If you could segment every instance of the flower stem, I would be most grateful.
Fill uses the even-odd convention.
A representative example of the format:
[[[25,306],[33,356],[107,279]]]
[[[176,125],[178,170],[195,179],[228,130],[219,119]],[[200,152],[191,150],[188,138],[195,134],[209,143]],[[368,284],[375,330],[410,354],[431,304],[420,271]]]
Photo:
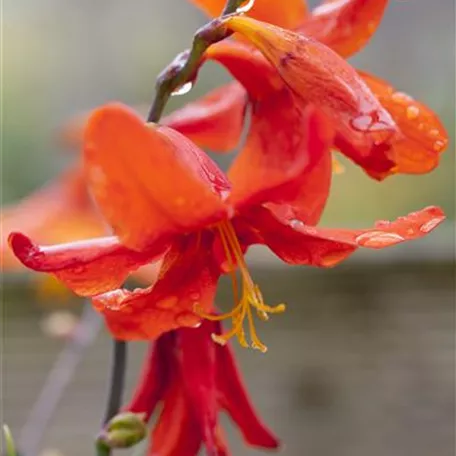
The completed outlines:
[[[110,384],[107,405],[105,415],[103,422],[103,428],[118,412],[121,405],[123,392],[124,388],[127,359],[127,345],[125,341],[115,340],[114,338],[113,343],[113,354],[110,377]],[[112,450],[103,443],[96,440],[96,452],[97,456],[109,456]]]
[[[198,70],[201,60],[205,52],[210,45],[222,40],[227,37],[232,33],[225,28],[218,17],[201,28],[195,33],[191,49],[183,52],[176,57],[160,74],[157,79],[156,84],[155,96],[153,101],[147,118],[147,122],[158,122],[169,99],[173,92],[188,81],[194,79]],[[246,0],[227,0],[222,16],[235,13],[238,8]]]
[[[121,405],[123,391],[124,387],[127,358],[127,346],[126,341],[114,340],[113,347],[113,356],[110,380],[110,387],[106,411],[104,421],[105,424],[112,419],[117,413]]]

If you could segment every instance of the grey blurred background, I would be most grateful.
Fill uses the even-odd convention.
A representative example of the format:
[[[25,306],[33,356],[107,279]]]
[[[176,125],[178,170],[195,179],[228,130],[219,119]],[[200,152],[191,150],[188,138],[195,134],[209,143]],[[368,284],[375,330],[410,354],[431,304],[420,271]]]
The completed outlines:
[[[368,227],[376,219],[393,218],[433,203],[442,206],[450,219],[427,239],[382,252],[362,252],[332,271],[284,267],[260,250],[252,254],[253,273],[269,302],[287,301],[289,311],[259,328],[270,350],[266,356],[237,349],[246,381],[260,412],[285,443],[282,455],[343,456],[450,456],[455,453],[454,240],[455,13],[453,0],[391,1],[384,21],[369,46],[353,59],[354,65],[391,81],[396,87],[429,104],[439,114],[453,138],[439,168],[427,176],[396,176],[379,185],[349,163],[345,173],[334,178],[333,191],[322,223],[328,226]],[[189,45],[194,30],[205,21],[202,15],[184,0],[3,0],[2,203],[9,203],[27,194],[65,167],[73,157],[60,151],[54,137],[59,126],[70,117],[109,100],[119,100],[134,105],[152,100],[155,75],[179,52]],[[17,436],[62,343],[43,334],[38,323],[49,310],[38,302],[33,283],[8,277],[3,284],[2,393],[2,418]],[[43,447],[56,449],[66,456],[93,455],[91,443],[102,415],[109,358],[109,337],[103,332],[85,357],[46,435]],[[221,68],[208,64],[191,94],[171,100],[170,110],[229,79]],[[134,382],[144,350],[143,344],[133,344],[128,382]],[[231,431],[233,455],[259,454],[242,446],[236,431]],[[229,302],[229,290],[222,286],[219,302]],[[77,313],[80,302],[65,304]]]

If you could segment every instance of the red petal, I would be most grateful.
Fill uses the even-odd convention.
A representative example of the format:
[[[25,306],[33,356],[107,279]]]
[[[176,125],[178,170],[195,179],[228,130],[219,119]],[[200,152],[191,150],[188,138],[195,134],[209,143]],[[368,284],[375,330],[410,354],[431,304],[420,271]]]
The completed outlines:
[[[178,346],[180,353],[180,361],[187,399],[192,406],[194,418],[199,424],[208,454],[213,455],[227,455],[227,449],[223,441],[219,439],[217,418],[218,412],[216,381],[216,347],[211,337],[217,326],[214,322],[203,321],[201,327],[194,329],[187,329],[183,328],[177,331],[178,339]]]
[[[159,400],[161,400],[170,382],[169,361],[168,357],[173,354],[172,347],[169,347],[169,337],[165,335],[154,343],[150,343],[137,386],[135,387],[132,400],[123,410],[145,415],[144,420],[148,422]]]
[[[425,105],[413,99],[404,93],[397,91],[387,82],[379,78],[363,72],[358,72],[385,108],[388,110],[403,134],[403,138],[393,143],[391,148],[386,149],[385,154],[393,165],[389,173],[402,173],[419,174],[429,172],[439,164],[440,155],[445,149],[448,143],[448,135],[438,116]]]
[[[255,50],[250,46],[242,43],[230,40],[224,40],[209,47],[204,56],[205,60],[213,60],[221,64],[228,69],[235,79],[237,79],[246,89],[249,97],[258,100],[262,99],[268,95],[284,88],[285,84],[273,66],[271,66],[261,53]]]
[[[40,243],[49,244],[68,242],[102,235],[107,231],[103,221],[96,211],[88,196],[81,169],[72,169],[63,173],[59,177],[16,204],[3,208],[1,215],[2,234],[1,245],[2,270],[16,269],[22,266],[17,260],[8,246],[7,237],[12,231],[23,231]]]
[[[116,338],[128,340],[148,340],[155,339],[163,333],[181,327],[193,327],[198,325],[202,319],[194,313],[195,304],[209,312],[212,306],[219,274],[219,269],[213,262],[210,246],[194,237],[189,237],[178,244],[167,254],[159,278],[154,286],[144,289],[139,289],[132,291],[120,290],[93,297],[94,306],[105,316],[108,327]]]
[[[188,139],[171,129],[150,124],[146,125],[138,116],[123,105],[111,104],[96,110],[89,120],[85,133],[84,145],[85,163],[89,185],[100,208],[124,244],[133,249],[141,250],[165,234],[191,231],[226,216],[228,210],[221,198],[221,193],[229,191],[229,186],[224,175],[212,161]]]
[[[299,102],[289,91],[283,91],[253,105],[251,125],[245,147],[236,159],[228,173],[233,189],[229,199],[233,205],[243,205],[267,201],[288,205],[294,208],[292,216],[307,217],[310,212],[321,211],[328,194],[331,174],[330,157],[330,148],[333,136],[324,116],[320,115],[310,106],[305,111]],[[311,177],[315,166],[327,162],[327,178],[318,183],[319,194],[308,194],[307,179]],[[319,177],[323,177],[319,172]]]
[[[246,102],[246,92],[236,81],[210,92],[205,96],[192,103],[186,105],[163,119],[161,123],[181,133],[201,147],[207,148],[216,151],[226,152],[235,148],[239,141],[242,132]]]
[[[299,29],[300,32],[319,41],[332,49],[340,55],[346,58],[363,48],[375,32],[380,23],[389,0],[326,0],[319,6],[312,11],[312,13]]]
[[[235,16],[227,18],[224,22],[229,29],[241,33],[257,47],[276,69],[286,83],[304,102],[314,104],[326,112],[334,121],[339,131],[359,144],[367,146],[389,140],[397,130],[396,126],[389,114],[381,105],[352,67],[333,51],[322,44],[299,34],[244,17]]]
[[[239,373],[236,366],[233,354],[230,347],[217,345],[216,347],[217,375],[217,383],[219,391],[219,398],[220,404],[227,412],[235,422],[241,431],[246,442],[251,445],[263,448],[275,449],[279,447],[280,443],[277,439],[260,420],[253,407],[247,394]],[[221,326],[217,325],[218,327],[216,333],[221,334]]]
[[[264,242],[275,254],[288,263],[326,267],[331,267],[345,259],[359,247],[379,249],[391,246],[406,241],[423,237],[439,225],[445,217],[441,209],[434,207],[429,207],[420,211],[411,213],[392,222],[382,221],[376,223],[374,228],[358,230],[320,228],[307,225],[298,220],[285,223],[263,210],[258,210],[255,214],[251,213],[251,220],[255,222]]]
[[[91,296],[117,288],[123,283],[129,274],[140,266],[151,261],[166,250],[167,245],[157,245],[142,252],[133,251],[122,245],[116,237],[97,238],[90,240],[52,246],[39,246],[35,244],[27,237],[20,233],[12,233],[9,238],[9,242],[14,253],[25,266],[36,271],[53,273],[71,289],[76,293],[82,296]]]
[[[197,456],[202,440],[200,430],[197,423],[193,418],[189,405],[184,394],[181,381],[174,381],[169,387],[164,401],[164,405],[160,415],[151,435],[151,443],[147,455],[150,456]]]
[[[282,2],[275,0],[256,0],[252,8],[247,14],[251,17],[287,28],[294,28],[300,25],[303,21],[307,13],[307,5],[305,0],[286,0],[286,7]],[[208,16],[215,17],[221,14],[226,3],[226,0],[189,0],[194,4],[203,10]],[[245,4],[249,2],[246,0]]]

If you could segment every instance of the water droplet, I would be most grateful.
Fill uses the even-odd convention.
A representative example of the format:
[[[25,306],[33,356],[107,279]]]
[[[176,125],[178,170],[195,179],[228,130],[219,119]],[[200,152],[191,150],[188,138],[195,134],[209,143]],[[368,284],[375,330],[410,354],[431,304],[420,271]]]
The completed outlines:
[[[175,319],[176,324],[180,326],[189,327],[195,327],[195,326],[200,324],[201,322],[201,318],[195,314],[193,313],[184,311],[176,316]]]
[[[435,137],[439,136],[440,133],[439,130],[435,129],[431,129],[430,131],[429,129],[428,135],[431,137]]]
[[[198,301],[199,300],[201,296],[199,292],[191,292],[189,296],[191,300],[196,301]]]
[[[222,201],[226,201],[228,198],[230,194],[230,191],[228,190],[220,190],[219,195],[220,193],[220,199],[221,197]]]
[[[440,140],[435,141],[433,148],[436,152],[440,152],[445,146],[445,142]]]
[[[193,86],[193,82],[189,81],[190,82],[187,82],[182,85],[174,90],[171,95],[174,96],[178,96],[187,94],[191,90]]]
[[[403,92],[396,92],[392,94],[391,98],[393,102],[401,104],[409,103],[413,101],[413,98],[409,95]]]
[[[376,227],[379,228],[385,228],[390,226],[391,224],[391,222],[387,220],[378,220],[376,223]]]
[[[289,225],[294,229],[304,226],[304,224],[301,220],[295,219],[293,219],[289,221]]]
[[[177,306],[178,300],[179,300],[177,296],[170,296],[166,298],[161,300],[156,303],[156,307],[162,309],[168,309],[174,307],[176,304]]]
[[[425,223],[420,227],[420,231],[424,233],[428,233],[431,231],[441,223],[442,219],[443,218],[434,218]]]
[[[250,11],[254,5],[255,1],[256,0],[250,0],[244,5],[242,5],[236,9],[236,13],[239,14],[246,13]]]
[[[399,242],[406,240],[402,236],[396,233],[392,233],[379,231],[373,231],[371,232],[367,232],[360,235],[355,239],[355,242],[360,245],[366,247],[376,248],[380,248],[396,244]]]
[[[320,261],[321,266],[326,267],[332,267],[339,263],[343,258],[343,255],[335,253],[336,254],[328,254],[321,258]]]
[[[420,113],[420,112],[419,108],[413,105],[411,105],[407,107],[406,111],[406,115],[407,119],[412,120],[413,120],[419,117]]]

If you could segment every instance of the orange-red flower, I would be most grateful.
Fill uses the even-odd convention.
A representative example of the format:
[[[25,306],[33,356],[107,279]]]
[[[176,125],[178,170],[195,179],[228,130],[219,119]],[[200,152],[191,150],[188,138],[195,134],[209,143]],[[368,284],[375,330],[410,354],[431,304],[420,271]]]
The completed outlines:
[[[425,173],[435,168],[448,142],[447,133],[437,117],[429,108],[381,80],[364,72],[357,72],[342,60],[364,46],[377,28],[387,4],[387,0],[328,0],[308,14],[302,0],[287,2],[287,7],[272,0],[256,0],[249,15],[253,18],[232,15],[223,21],[227,27],[240,34],[258,49],[261,54],[242,42],[226,41],[210,46],[205,59],[213,59],[223,64],[243,85],[253,106],[267,98],[276,96],[285,87],[308,102],[316,103],[332,117],[336,130],[334,146],[360,166],[372,177],[380,179],[395,173]],[[194,107],[200,114],[194,119],[189,108],[184,112],[193,131],[201,139],[212,117],[210,105],[205,104],[206,118],[201,118],[198,102]],[[221,2],[206,0],[191,0],[210,14],[218,14]],[[236,129],[224,131],[225,142],[235,143],[240,133]],[[232,98],[231,92],[238,93],[239,89],[233,84],[222,91],[227,100]],[[217,149],[208,136],[204,145]],[[240,99],[239,112],[248,102]],[[287,27],[294,31],[282,29],[271,24]],[[223,114],[217,109],[217,120]],[[260,22],[251,18],[261,19],[267,23]],[[282,15],[278,10],[287,10]]]
[[[220,323],[206,321],[197,329],[183,328],[163,335],[150,346],[139,382],[134,392],[133,399],[125,410],[144,415],[147,422],[158,405],[162,405],[160,415],[151,433],[150,446],[147,455],[173,456],[180,455],[193,456],[199,454],[199,449],[203,444],[209,456],[227,456],[229,452],[218,421],[219,410],[226,411],[239,428],[247,444],[268,449],[276,449],[279,444],[278,440],[261,422],[254,411],[239,375],[230,347],[214,344],[211,339],[211,334],[221,334]]]
[[[10,232],[19,230],[25,232],[38,242],[43,244],[69,242],[84,239],[88,239],[105,233],[107,228],[104,221],[90,199],[87,189],[82,168],[75,168],[64,172],[54,180],[16,204],[12,204],[2,209],[1,214],[2,234],[1,243],[2,271],[17,271],[23,267],[13,254],[7,243],[7,237]]]
[[[214,338],[222,344],[235,334],[242,345],[247,346],[243,322],[247,319],[253,348],[265,350],[255,331],[253,313],[264,319],[271,313],[284,311],[284,305],[272,307],[265,304],[258,287],[251,278],[244,257],[245,250],[252,244],[265,244],[287,263],[332,267],[360,247],[381,248],[423,236],[437,226],[444,218],[441,209],[430,207],[393,222],[380,222],[371,230],[333,230],[315,227],[328,195],[331,170],[330,155],[332,132],[323,116],[310,106],[305,109],[296,109],[297,101],[291,93],[272,104],[264,103],[259,109],[271,112],[269,118],[288,119],[271,139],[264,135],[262,117],[252,123],[249,140],[226,176],[206,154],[181,134],[167,127],[145,123],[137,115],[122,105],[112,104],[96,110],[89,119],[84,142],[84,158],[87,181],[97,203],[116,236],[48,247],[37,246],[23,234],[13,233],[9,242],[20,260],[31,269],[53,273],[78,294],[92,296],[96,308],[103,313],[110,329],[120,339],[152,339],[171,329],[199,324],[201,315],[211,318],[231,318],[234,326],[228,333]],[[164,258],[157,282],[148,288],[131,291],[118,289],[131,271],[158,258]],[[232,311],[221,317],[210,316],[217,281],[221,273],[230,273],[233,277],[235,305]]]

